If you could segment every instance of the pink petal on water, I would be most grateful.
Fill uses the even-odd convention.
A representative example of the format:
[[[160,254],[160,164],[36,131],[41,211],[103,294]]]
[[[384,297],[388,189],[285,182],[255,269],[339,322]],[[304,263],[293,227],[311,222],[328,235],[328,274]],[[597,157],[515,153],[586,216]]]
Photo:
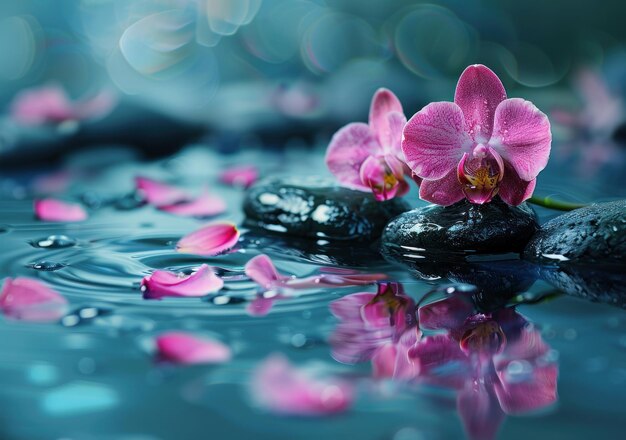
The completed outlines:
[[[289,278],[278,273],[276,268],[270,257],[264,254],[261,254],[249,260],[246,264],[244,268],[246,275],[264,289],[272,289],[278,284],[282,283]]]
[[[141,282],[141,288],[144,293],[144,297],[152,299],[167,297],[196,297],[219,291],[223,287],[224,281],[215,274],[210,266],[203,264],[197,271],[189,275],[180,275],[174,272],[162,270],[158,270],[143,278]]]
[[[143,195],[146,202],[157,207],[170,205],[190,199],[189,195],[184,191],[174,186],[148,178],[139,176],[135,178],[136,189]]]
[[[371,102],[369,114],[369,127],[378,140],[381,146],[391,146],[392,140],[399,136],[398,140],[401,136],[402,126],[397,127],[393,120],[389,119],[389,114],[393,113],[398,114],[404,118],[404,122],[406,122],[404,115],[402,106],[398,98],[389,89],[381,88],[376,91]],[[399,128],[399,134],[394,132]]]
[[[87,213],[81,205],[62,201],[57,199],[47,198],[34,201],[34,210],[37,218],[44,221],[55,222],[76,222],[86,220],[88,216]]]
[[[181,238],[176,245],[176,251],[183,253],[212,256],[219,254],[235,246],[239,238],[240,233],[234,224],[227,222],[216,222],[205,226]]]
[[[220,197],[205,191],[202,195],[192,200],[171,204],[158,206],[158,209],[175,215],[191,217],[206,217],[218,215],[225,212],[227,208],[225,201]]]
[[[266,410],[283,415],[318,416],[329,415],[346,411],[351,405],[353,401],[353,388],[346,383],[332,378],[315,378],[310,372],[294,367],[283,355],[272,355],[261,363],[255,370],[251,380],[251,390],[254,400]]]
[[[208,364],[223,363],[229,361],[232,356],[230,348],[221,342],[211,339],[203,337],[199,337],[183,332],[172,331],[159,335],[156,340],[158,354],[162,359],[176,363],[183,364]]]
[[[465,195],[462,189],[461,183],[458,181],[456,168],[453,168],[447,175],[440,179],[436,180],[422,180],[420,187],[419,194],[421,199],[440,205],[447,206],[451,205],[465,198]]]
[[[362,123],[351,123],[340,129],[332,138],[327,150],[325,160],[328,167],[331,172],[341,184],[351,188],[367,192],[371,191],[369,187],[361,181],[360,170],[363,163],[369,157],[383,152],[381,147],[376,139],[371,132],[369,125]]]
[[[436,102],[427,105],[410,119],[405,126],[402,147],[407,164],[412,171],[421,178],[429,180],[438,180],[448,175],[451,170],[455,170],[463,154],[469,151],[473,143],[469,135],[463,113],[458,105],[448,102]]]
[[[236,166],[226,169],[221,173],[219,178],[222,183],[233,186],[237,186],[245,188],[249,187],[257,181],[259,174],[258,169],[254,166]]]
[[[64,315],[67,309],[67,301],[65,298],[42,282],[38,280],[22,277],[16,278],[6,278],[0,296],[0,309],[5,315],[14,319],[33,321],[56,321]]]
[[[494,125],[494,114],[499,103],[506,99],[506,92],[502,83],[496,74],[484,65],[471,65],[462,73],[457,84],[454,101],[462,110],[466,123],[472,137],[478,143],[488,141],[491,136]]]
[[[74,111],[70,102],[63,89],[57,86],[42,86],[44,87],[24,90],[17,94],[11,105],[11,116],[19,123],[27,125],[38,125],[48,123],[56,123],[75,118]]]
[[[550,123],[546,115],[541,112],[531,102],[518,98],[512,98],[504,101],[498,106],[495,113],[494,128],[492,138],[489,143],[501,155],[503,159],[513,167],[521,179],[528,182],[534,179],[547,164],[549,158],[551,146],[551,138]]]

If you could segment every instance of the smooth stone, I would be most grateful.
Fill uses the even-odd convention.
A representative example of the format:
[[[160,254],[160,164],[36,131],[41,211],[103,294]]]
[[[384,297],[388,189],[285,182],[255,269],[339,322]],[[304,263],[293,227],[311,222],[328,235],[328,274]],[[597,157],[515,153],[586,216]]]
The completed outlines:
[[[400,199],[395,199],[385,202],[377,202],[372,194],[340,187],[332,180],[310,177],[312,178],[271,178],[263,180],[249,189],[244,200],[243,209],[247,218],[246,226],[259,228],[273,232],[302,237],[337,240],[371,240],[379,237],[388,221],[409,209],[408,205]]]
[[[548,262],[557,263],[567,261],[583,262],[602,261],[626,262],[626,200],[594,204],[587,207],[574,210],[553,219],[544,224],[527,245],[524,254],[525,258],[538,262]]]
[[[517,207],[508,205],[497,197],[492,202],[482,205],[477,205],[464,200],[447,207],[432,205],[416,209],[402,214],[391,221],[386,227],[382,235],[383,252],[387,253],[414,254],[414,258],[446,259],[474,254],[489,254],[518,253],[522,251],[529,240],[538,229],[537,216],[531,207],[524,203]]]

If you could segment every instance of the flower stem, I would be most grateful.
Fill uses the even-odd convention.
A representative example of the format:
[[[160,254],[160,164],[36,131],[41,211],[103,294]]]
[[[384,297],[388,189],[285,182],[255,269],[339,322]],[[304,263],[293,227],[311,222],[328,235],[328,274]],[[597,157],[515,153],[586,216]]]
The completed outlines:
[[[588,204],[581,204],[554,200],[549,197],[543,197],[533,196],[527,200],[530,203],[541,206],[551,209],[565,211],[570,211],[575,209],[582,208],[588,206]]]

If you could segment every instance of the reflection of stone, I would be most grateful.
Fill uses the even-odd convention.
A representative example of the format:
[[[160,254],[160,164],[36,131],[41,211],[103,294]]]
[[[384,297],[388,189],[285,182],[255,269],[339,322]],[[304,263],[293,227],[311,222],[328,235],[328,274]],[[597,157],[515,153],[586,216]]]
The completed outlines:
[[[339,240],[360,240],[365,241],[379,237],[385,225],[390,219],[407,210],[408,206],[403,201],[396,199],[386,202],[377,202],[371,194],[339,187],[332,181],[316,178],[303,179],[291,178],[271,178],[258,183],[248,191],[243,208],[247,218],[247,226],[262,228],[268,231],[303,237]]]
[[[591,301],[606,303],[626,308],[626,290],[624,286],[624,273],[622,267],[606,265],[576,265],[564,263],[557,267],[544,267],[539,270],[541,278],[569,295],[580,297]]]
[[[383,233],[383,247],[388,248],[394,247],[409,252],[420,252],[428,258],[446,258],[449,253],[473,253],[492,254],[512,252],[520,252],[538,228],[536,216],[533,210],[525,203],[517,207],[509,206],[498,198],[489,203],[482,205],[476,205],[464,200],[448,207],[433,205],[409,211],[397,217],[388,224]]]
[[[582,262],[599,261],[626,261],[626,200],[595,204],[563,214],[547,222],[531,240],[525,250],[524,255],[527,259],[538,261],[562,261],[573,260]]]

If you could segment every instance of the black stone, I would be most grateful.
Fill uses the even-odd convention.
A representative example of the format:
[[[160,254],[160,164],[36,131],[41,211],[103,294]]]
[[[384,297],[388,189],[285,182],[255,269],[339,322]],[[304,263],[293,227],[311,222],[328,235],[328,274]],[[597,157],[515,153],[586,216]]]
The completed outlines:
[[[316,178],[270,178],[260,182],[248,190],[244,202],[243,208],[247,218],[246,226],[289,235],[319,239],[368,241],[379,237],[384,227],[390,219],[409,209],[406,203],[398,199],[385,202],[377,202],[371,194],[340,187],[331,180]]]
[[[626,261],[626,200],[594,204],[588,207],[577,209],[557,217],[547,222],[528,244],[524,253],[525,258],[539,262],[557,262],[563,260],[582,262],[602,261],[622,262]]]
[[[384,230],[382,238],[384,253],[417,253],[417,258],[448,259],[454,255],[463,256],[470,254],[497,254],[515,252],[521,252],[538,228],[536,213],[525,203],[517,207],[508,205],[497,197],[492,202],[482,205],[473,204],[465,200],[448,207],[432,205],[407,212],[393,219]]]

